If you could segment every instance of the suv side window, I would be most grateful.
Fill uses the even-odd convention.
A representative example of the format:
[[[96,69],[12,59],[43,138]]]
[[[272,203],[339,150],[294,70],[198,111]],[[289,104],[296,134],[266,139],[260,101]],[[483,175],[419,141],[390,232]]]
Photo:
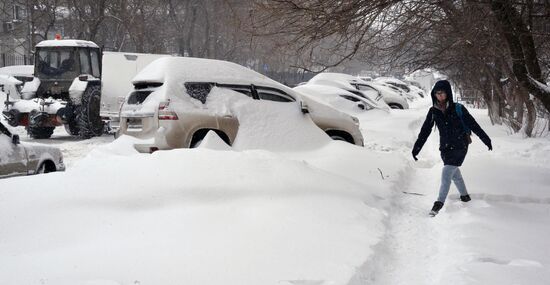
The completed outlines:
[[[266,100],[278,102],[295,102],[295,99],[290,96],[284,92],[274,88],[257,87],[257,89],[258,97],[262,100]]]
[[[357,84],[356,86],[358,90],[363,91],[375,91],[377,90],[372,87],[367,85]]]
[[[252,87],[249,85],[229,84],[216,84],[217,87],[229,89],[236,92],[240,93],[248,97],[253,98],[254,98],[252,90]]]
[[[230,89],[234,91],[238,92],[252,98],[253,97],[252,94],[251,89],[246,87],[231,87]]]
[[[352,96],[346,95],[341,95],[339,96],[350,101],[354,102],[358,102],[360,101],[359,99]]]
[[[211,90],[213,85],[212,83],[198,82],[186,82],[184,85],[189,96],[200,101],[205,105],[207,97]]]

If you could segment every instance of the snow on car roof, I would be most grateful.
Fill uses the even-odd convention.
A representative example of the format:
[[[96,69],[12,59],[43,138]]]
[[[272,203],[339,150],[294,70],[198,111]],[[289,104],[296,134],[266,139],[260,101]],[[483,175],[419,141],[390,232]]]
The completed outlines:
[[[34,66],[32,65],[15,65],[11,66],[8,66],[0,68],[0,75],[19,76],[25,76],[32,77],[34,72]]]
[[[377,81],[386,82],[391,82],[399,84],[408,85],[410,85],[399,79],[391,77],[379,77],[373,80]]]
[[[367,84],[367,82],[357,77],[347,74],[341,73],[323,72],[325,73],[320,73],[313,77],[309,82],[313,82],[321,80],[341,81],[350,82],[356,83]]]
[[[314,96],[321,96],[326,97],[324,96],[344,95],[348,95],[355,96],[355,94],[338,87],[324,85],[312,84],[303,84],[305,85],[301,85],[294,88],[293,89],[299,92]]]
[[[161,83],[170,82],[180,83],[189,82],[211,82],[225,84],[239,84],[248,85],[252,84],[270,87],[276,87],[292,95],[292,89],[263,75],[243,66],[231,62],[219,60],[185,57],[167,57],[158,59],[152,62],[133,78],[132,83],[134,84],[142,82],[157,82]]]
[[[21,84],[23,83],[12,76],[8,75],[0,74],[0,84],[4,84],[3,85],[8,84],[12,84],[14,85]]]
[[[38,47],[87,47],[100,48],[94,42],[82,40],[45,40],[40,42],[35,46]]]

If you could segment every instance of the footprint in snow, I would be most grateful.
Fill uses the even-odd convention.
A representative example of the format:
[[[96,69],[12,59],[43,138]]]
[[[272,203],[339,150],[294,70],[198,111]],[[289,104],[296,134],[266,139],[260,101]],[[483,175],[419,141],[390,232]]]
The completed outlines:
[[[505,260],[488,257],[482,257],[475,260],[476,262],[485,263],[491,263],[501,265],[515,266],[524,267],[543,267],[543,266],[540,262],[532,260],[524,259]]]

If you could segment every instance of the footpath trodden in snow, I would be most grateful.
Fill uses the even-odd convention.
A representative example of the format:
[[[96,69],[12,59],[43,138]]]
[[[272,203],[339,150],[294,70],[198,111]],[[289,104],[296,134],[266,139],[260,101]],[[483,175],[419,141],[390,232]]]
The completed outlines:
[[[388,210],[387,231],[383,241],[376,246],[376,253],[368,268],[353,280],[352,284],[548,284],[550,277],[550,170],[548,164],[550,157],[550,142],[549,138],[528,139],[507,135],[505,127],[491,126],[485,110],[472,110],[472,114],[493,139],[494,151],[488,153],[486,147],[476,136],[461,170],[473,200],[467,203],[461,202],[455,186],[451,186],[450,195],[439,215],[433,218],[427,215],[438,193],[442,164],[438,150],[439,138],[437,133],[432,133],[421,154],[418,162],[414,162],[406,147],[407,135],[413,143],[428,106],[419,106],[401,114],[385,130],[385,137],[394,137],[392,148],[400,151],[405,159],[401,176],[395,181],[393,197]]]
[[[252,138],[251,134],[268,131],[272,126],[243,121],[245,137],[233,148],[223,145],[217,137],[209,135],[198,149],[160,152],[151,155],[137,154],[131,147],[132,139],[125,136],[110,144],[106,138],[92,142],[64,142],[71,168],[64,173],[0,180],[0,284],[84,284],[88,285],[167,284],[272,284],[276,285],[419,284],[547,284],[550,279],[550,167],[550,142],[548,138],[528,139],[508,135],[503,127],[491,126],[485,110],[469,110],[492,139],[494,149],[491,153],[475,136],[462,170],[473,201],[461,203],[454,185],[444,207],[434,219],[427,216],[439,189],[442,164],[438,152],[438,133],[432,133],[416,163],[409,154],[429,104],[417,101],[410,110],[372,111],[358,114],[365,137],[365,147],[361,148],[341,142],[315,142],[316,148],[295,150],[284,145],[305,141],[284,140],[276,127],[269,136]],[[317,130],[303,120],[297,120],[297,126],[314,137]],[[246,149],[267,139],[276,150]],[[289,112],[287,116],[299,116],[292,110],[275,110],[271,107],[260,112]],[[91,151],[93,144],[101,145]]]

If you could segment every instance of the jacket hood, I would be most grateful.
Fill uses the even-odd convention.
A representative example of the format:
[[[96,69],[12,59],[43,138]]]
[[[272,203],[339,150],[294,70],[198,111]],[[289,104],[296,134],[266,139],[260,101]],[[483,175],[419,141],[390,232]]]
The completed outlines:
[[[455,100],[453,100],[453,95],[450,83],[446,80],[441,80],[436,82],[431,92],[432,103],[435,105],[437,103],[437,99],[435,95],[436,92],[441,90],[446,92],[447,96],[447,102],[451,103]]]

